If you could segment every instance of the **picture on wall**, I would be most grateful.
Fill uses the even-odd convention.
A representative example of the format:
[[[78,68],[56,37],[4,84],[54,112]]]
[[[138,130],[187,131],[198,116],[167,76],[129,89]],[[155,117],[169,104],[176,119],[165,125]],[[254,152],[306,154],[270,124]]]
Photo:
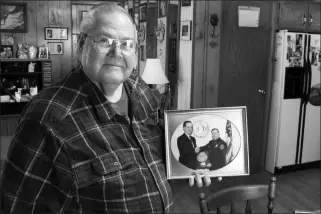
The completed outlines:
[[[9,32],[26,33],[27,31],[27,18],[26,3],[0,3],[0,13],[1,17],[0,22],[0,32]]]
[[[181,6],[191,6],[191,0],[181,0]]]
[[[87,15],[88,11],[81,11],[81,22],[83,20],[86,15]]]
[[[156,1],[158,2],[158,18],[159,18],[163,17],[167,15],[167,4],[168,0],[160,0]]]
[[[247,120],[246,107],[226,107],[222,108],[195,109],[187,110],[169,110],[165,112],[165,131],[166,153],[166,157],[167,179],[180,179],[187,178],[196,173],[201,173],[210,177],[239,176],[249,174],[249,154],[248,139]]]
[[[141,4],[140,7],[140,21],[143,22],[141,21],[146,21],[147,15],[147,3],[143,3],[145,4]]]
[[[180,39],[183,40],[189,40],[187,41],[191,40],[191,22],[193,21],[182,21],[181,24],[180,35]]]
[[[52,55],[63,55],[64,53],[64,49],[63,42],[48,42],[49,53]]]
[[[45,36],[45,40],[68,40],[68,28],[64,28],[46,27],[44,28]]]
[[[51,8],[49,8],[49,24],[52,25],[63,25],[63,9]]]

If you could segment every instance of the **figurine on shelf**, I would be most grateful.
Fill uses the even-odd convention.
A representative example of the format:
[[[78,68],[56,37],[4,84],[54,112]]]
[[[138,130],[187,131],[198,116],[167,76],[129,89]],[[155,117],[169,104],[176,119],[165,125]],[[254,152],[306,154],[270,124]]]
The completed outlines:
[[[12,52],[11,47],[7,47],[6,50],[6,57],[8,58],[12,58],[12,54],[13,56]]]
[[[37,57],[37,47],[34,45],[29,45],[28,48],[28,54],[30,59],[36,59]]]
[[[30,73],[34,72],[35,64],[36,63],[30,62],[28,66],[28,72]]]
[[[30,95],[33,96],[37,95],[38,94],[38,90],[37,86],[33,87],[30,87]]]
[[[23,43],[18,43],[17,58],[22,59],[28,59],[28,54],[27,56],[28,51],[27,50],[22,44]]]
[[[2,51],[1,53],[0,51],[0,58],[6,58],[6,51]]]

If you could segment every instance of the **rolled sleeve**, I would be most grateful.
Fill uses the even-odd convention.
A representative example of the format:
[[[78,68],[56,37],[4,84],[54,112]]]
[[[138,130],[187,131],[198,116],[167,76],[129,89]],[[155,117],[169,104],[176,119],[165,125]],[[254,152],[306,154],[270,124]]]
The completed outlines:
[[[68,163],[68,158],[62,146],[62,144],[54,134],[45,126],[37,121],[26,120],[21,121],[14,136],[10,146],[2,177],[0,197],[0,213],[63,213],[66,208],[73,197],[74,189],[73,180],[73,176]]]

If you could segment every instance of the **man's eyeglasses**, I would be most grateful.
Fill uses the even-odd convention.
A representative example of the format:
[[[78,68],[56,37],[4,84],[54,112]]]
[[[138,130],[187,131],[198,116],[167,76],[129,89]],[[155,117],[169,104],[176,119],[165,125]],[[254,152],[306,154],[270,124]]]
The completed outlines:
[[[117,39],[106,37],[94,37],[87,35],[89,34],[84,34],[84,36],[89,38],[93,43],[94,44],[94,48],[100,53],[103,54],[107,54],[112,46],[115,45],[119,47],[123,55],[134,55],[137,49],[137,45],[135,41],[131,39]]]

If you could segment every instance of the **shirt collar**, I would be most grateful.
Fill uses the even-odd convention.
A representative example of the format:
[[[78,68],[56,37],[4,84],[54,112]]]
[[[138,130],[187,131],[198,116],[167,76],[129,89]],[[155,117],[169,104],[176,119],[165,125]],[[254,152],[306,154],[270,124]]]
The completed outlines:
[[[86,105],[94,107],[98,117],[99,121],[105,122],[113,118],[117,113],[108,100],[104,95],[97,85],[92,82],[87,76],[84,72],[81,64],[78,69],[82,80],[81,92],[86,95],[88,104]],[[146,93],[146,90],[150,90],[148,85],[141,83],[136,72],[132,72],[128,79],[123,83],[124,89],[125,89],[129,99],[129,104],[132,108],[129,108],[129,117],[131,118],[136,110],[139,103],[142,102],[142,94]],[[148,102],[150,107],[150,112],[157,108],[154,102]],[[144,98],[149,99],[149,96]]]

